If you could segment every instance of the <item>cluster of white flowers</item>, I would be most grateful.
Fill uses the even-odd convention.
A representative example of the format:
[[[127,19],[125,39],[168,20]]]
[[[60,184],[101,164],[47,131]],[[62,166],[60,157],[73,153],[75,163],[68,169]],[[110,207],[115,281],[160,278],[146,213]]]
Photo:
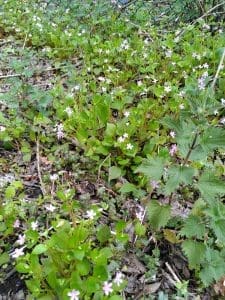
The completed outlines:
[[[128,134],[126,133],[123,134],[123,135],[118,138],[118,142],[121,143],[122,143],[128,138]]]
[[[64,137],[63,124],[61,123],[59,124],[58,124],[55,126],[57,138],[59,140],[63,138]]]
[[[122,50],[128,50],[130,47],[129,42],[125,39],[121,44],[119,48],[120,52]]]
[[[198,59],[196,60],[201,60],[201,55],[196,53],[197,52],[193,52],[192,57]]]

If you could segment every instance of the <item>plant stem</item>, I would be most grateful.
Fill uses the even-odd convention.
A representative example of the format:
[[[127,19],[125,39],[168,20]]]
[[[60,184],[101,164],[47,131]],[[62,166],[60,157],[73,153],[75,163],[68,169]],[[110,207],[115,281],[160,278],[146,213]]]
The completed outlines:
[[[184,160],[184,163],[182,164],[186,165],[186,163],[187,163],[192,151],[193,151],[194,148],[197,140],[197,138],[199,134],[200,133],[196,132],[192,143],[186,156]]]

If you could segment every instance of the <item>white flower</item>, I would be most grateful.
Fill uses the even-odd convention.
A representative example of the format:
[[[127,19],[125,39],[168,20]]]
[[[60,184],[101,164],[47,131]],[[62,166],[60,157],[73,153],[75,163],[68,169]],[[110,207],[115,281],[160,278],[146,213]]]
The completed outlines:
[[[45,205],[46,210],[51,211],[49,212],[54,212],[56,208],[56,207],[51,204],[47,205]]]
[[[173,50],[168,50],[168,52],[167,50],[165,54],[167,58],[171,57],[173,52],[171,51]]]
[[[218,109],[214,110],[214,115],[217,115],[218,114],[218,110],[216,110]]]
[[[225,123],[225,117],[221,119],[220,122],[220,123],[224,125]]]
[[[181,110],[185,108],[184,104],[182,102],[179,106],[179,107]]]
[[[152,81],[155,85],[156,84],[158,80],[154,78],[153,77]]]
[[[223,98],[221,98],[221,103],[224,107],[225,105],[225,99]]]
[[[121,143],[123,143],[125,140],[126,139],[122,136],[118,138],[118,142]]]
[[[102,91],[104,94],[107,90],[107,88],[106,87],[102,87]]]
[[[59,177],[58,178],[58,174],[52,174],[51,176],[50,174],[50,179],[52,182],[56,181]]]
[[[170,131],[170,136],[173,138],[175,138],[176,134],[174,131]]]
[[[180,91],[178,95],[179,96],[183,98],[185,95],[185,91]]]
[[[114,283],[118,286],[120,286],[122,284],[124,275],[120,272],[119,272],[117,273],[116,274],[116,275],[113,281],[114,281]]]
[[[105,295],[107,296],[111,293],[113,292],[112,285],[112,283],[110,283],[106,281],[106,283],[105,281],[102,288]]]
[[[17,258],[24,255],[24,251],[23,251],[25,247],[21,247],[23,248],[16,248],[12,254],[10,255],[14,258]]]
[[[209,25],[205,23],[206,24],[203,24],[202,28],[203,26],[203,29],[209,30],[210,28],[210,26]]]
[[[32,230],[36,230],[38,227],[38,222],[37,221],[33,221],[32,223],[31,221],[31,226]]]
[[[17,244],[22,245],[25,243],[25,235],[21,235],[20,233],[19,237],[16,242]]]
[[[137,80],[137,84],[139,87],[143,85],[142,81],[139,80],[138,82]]]
[[[125,110],[124,115],[127,119],[130,115],[130,112],[129,111],[126,111]]]
[[[209,67],[210,66],[206,63],[204,63],[203,65],[203,69],[204,68],[208,69]]]
[[[2,126],[0,126],[0,132],[4,132],[6,129],[6,127]]]
[[[134,146],[130,143],[128,143],[126,147],[127,150],[132,150]]]
[[[80,292],[74,289],[72,291],[67,293],[67,296],[71,297],[70,298],[70,300],[79,300],[79,298]]]
[[[172,90],[170,86],[164,86],[164,90],[167,94],[168,93]]]
[[[67,108],[63,111],[66,112],[69,117],[73,114],[73,110],[69,107],[65,107]]]
[[[80,85],[79,84],[75,86],[74,86],[72,90],[73,91],[79,91],[80,89]]]
[[[124,139],[128,138],[128,133],[124,133],[123,136]]]
[[[96,212],[95,211],[91,209],[92,210],[89,210],[85,213],[87,213],[87,217],[92,220],[93,220],[96,215]]]

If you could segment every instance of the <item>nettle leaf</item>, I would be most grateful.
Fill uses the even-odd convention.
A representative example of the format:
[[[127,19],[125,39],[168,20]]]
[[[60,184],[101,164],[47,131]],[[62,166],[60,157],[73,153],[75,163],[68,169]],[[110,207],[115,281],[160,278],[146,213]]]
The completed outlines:
[[[211,200],[217,195],[224,195],[225,193],[225,182],[221,180],[217,177],[211,172],[205,171],[201,176],[199,179],[197,186],[199,189],[204,199],[205,198],[207,200]]]
[[[151,225],[154,229],[158,230],[162,227],[166,226],[166,225],[171,217],[171,207],[168,205],[162,205],[156,200],[151,200],[151,201],[147,208],[147,213],[149,221]]]
[[[114,179],[116,179],[120,177],[122,173],[122,171],[119,167],[113,166],[109,168],[109,179],[108,177],[109,181],[110,181]]]
[[[138,172],[142,173],[148,177],[152,179],[158,180],[162,177],[164,170],[165,160],[159,157],[156,158],[146,159],[145,159],[140,166],[136,169],[134,173],[138,173]]]
[[[199,274],[200,278],[204,284],[205,286],[209,286],[213,281],[214,280],[218,281],[221,277],[225,275],[225,262],[224,257],[221,256],[219,251],[213,249],[207,248],[204,259],[203,269],[201,270]]]
[[[191,268],[195,268],[199,266],[200,264],[204,259],[206,248],[206,247],[203,243],[191,240],[187,240],[182,243],[182,248],[186,256],[187,256],[190,267]]]
[[[180,234],[185,236],[189,238],[190,237],[195,237],[200,239],[203,238],[206,231],[205,225],[201,223],[201,221],[200,217],[190,215],[185,221],[184,225],[180,232]]]
[[[212,218],[211,223],[211,227],[215,234],[218,240],[224,243],[225,243],[225,230],[224,232],[225,226],[225,220],[223,219],[217,220],[213,220]]]
[[[165,186],[165,191],[166,195],[170,195],[181,183],[186,184],[191,184],[192,182],[192,178],[195,174],[195,169],[191,167],[176,165],[178,166],[173,166],[168,170],[168,174],[169,178]]]
[[[208,153],[217,148],[225,148],[225,133],[224,129],[220,128],[212,127],[206,130],[201,138],[201,140],[200,142],[203,149],[205,151]]]

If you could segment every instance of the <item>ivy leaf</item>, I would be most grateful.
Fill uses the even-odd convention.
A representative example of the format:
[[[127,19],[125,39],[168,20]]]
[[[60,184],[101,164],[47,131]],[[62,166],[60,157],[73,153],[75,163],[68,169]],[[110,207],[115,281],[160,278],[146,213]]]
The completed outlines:
[[[186,256],[187,256],[190,268],[194,268],[198,267],[204,258],[205,253],[206,249],[205,245],[203,243],[194,241],[192,240],[187,240],[182,243],[182,248]]]
[[[192,180],[193,175],[194,177],[195,171],[192,167],[182,166],[173,166],[168,170],[168,174],[169,178],[165,186],[165,191],[166,195],[170,195],[181,183],[187,184],[191,184]]]
[[[122,172],[120,168],[115,166],[113,166],[109,168],[109,181],[111,181],[111,180],[119,178],[121,176]]]
[[[205,171],[201,176],[197,185],[204,199],[205,198],[207,200],[212,200],[213,197],[214,199],[216,195],[221,195],[225,194],[225,182],[221,180],[217,177],[211,172],[209,172]]]
[[[204,224],[201,223],[201,219],[200,218],[196,216],[190,215],[185,221],[183,228],[181,229],[180,234],[185,236],[189,238],[190,237],[195,237],[200,239],[204,236],[205,232],[205,228]]]
[[[151,201],[147,208],[147,212],[149,221],[151,225],[154,229],[158,230],[162,227],[166,226],[171,216],[171,207],[168,205],[162,205],[156,200],[151,200]]]
[[[157,158],[145,159],[140,166],[136,169],[134,173],[138,173],[138,172],[142,173],[148,177],[155,180],[160,180],[161,176],[162,177],[164,170],[164,168],[165,160],[159,157]]]

